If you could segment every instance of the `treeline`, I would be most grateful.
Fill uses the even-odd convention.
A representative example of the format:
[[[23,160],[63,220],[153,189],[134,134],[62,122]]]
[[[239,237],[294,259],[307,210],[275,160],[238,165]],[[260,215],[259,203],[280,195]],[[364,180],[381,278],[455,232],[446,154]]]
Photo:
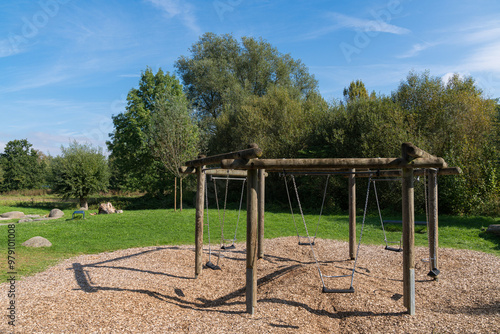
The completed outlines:
[[[485,96],[472,77],[452,76],[447,82],[426,72],[410,72],[389,95],[369,93],[362,81],[356,80],[345,87],[343,97],[335,101],[327,101],[320,95],[317,81],[302,62],[282,53],[262,39],[244,37],[239,41],[232,36],[206,33],[189,50],[190,54],[179,58],[174,65],[178,76],[160,70],[155,74],[149,67],[142,73],[138,87],[129,91],[125,111],[113,117],[114,130],[107,144],[109,152],[110,187],[123,190],[139,190],[158,195],[172,192],[174,181],[186,177],[177,172],[177,166],[201,153],[208,155],[241,149],[254,141],[263,149],[265,158],[328,157],[399,157],[401,142],[410,142],[435,155],[443,157],[450,165],[462,168],[463,174],[459,176],[440,177],[440,213],[500,215],[500,109],[498,101]],[[324,178],[302,177],[298,181],[302,197],[309,208],[320,207]],[[346,210],[347,204],[347,179],[340,177],[330,179],[330,194],[327,203],[330,209]],[[400,193],[399,183],[387,183],[378,189],[383,208],[400,210]],[[271,174],[267,184],[268,202],[279,205],[287,202],[283,181],[279,176]],[[423,203],[424,192],[416,189],[417,206]],[[187,178],[186,190],[193,189],[193,179]]]

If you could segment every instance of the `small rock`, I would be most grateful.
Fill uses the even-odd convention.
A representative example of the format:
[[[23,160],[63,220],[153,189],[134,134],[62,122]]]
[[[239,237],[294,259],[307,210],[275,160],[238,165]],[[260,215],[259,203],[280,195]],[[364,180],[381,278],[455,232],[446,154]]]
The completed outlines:
[[[23,246],[28,247],[51,247],[52,245],[52,243],[48,240],[40,236],[36,236],[22,243]]]
[[[123,210],[116,210],[116,213],[120,214],[118,213],[123,213]]]
[[[63,216],[64,214],[64,212],[58,209],[52,209],[49,214],[49,218],[59,218]]]
[[[101,203],[99,206],[98,210],[99,214],[111,214],[116,212],[116,210],[110,202],[106,203]]]
[[[17,222],[20,223],[31,222],[34,220],[32,219],[21,219]]]
[[[21,218],[25,216],[23,212],[17,211],[10,211],[12,212],[8,212],[1,214],[0,215],[1,218],[12,219],[17,219]]]

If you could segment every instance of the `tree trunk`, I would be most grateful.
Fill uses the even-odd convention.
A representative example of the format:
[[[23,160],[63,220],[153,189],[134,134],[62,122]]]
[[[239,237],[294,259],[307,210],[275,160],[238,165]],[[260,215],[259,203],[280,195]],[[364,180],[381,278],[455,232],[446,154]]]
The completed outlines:
[[[79,202],[80,200],[80,209],[84,210],[88,210],[88,205],[87,198],[83,197],[80,197]]]
[[[174,180],[174,211],[176,211],[177,207],[177,177],[175,177]]]
[[[183,178],[178,179],[180,180],[179,190],[180,192],[180,211],[184,210],[183,209],[183,205],[182,203],[183,199],[182,184],[182,182]]]

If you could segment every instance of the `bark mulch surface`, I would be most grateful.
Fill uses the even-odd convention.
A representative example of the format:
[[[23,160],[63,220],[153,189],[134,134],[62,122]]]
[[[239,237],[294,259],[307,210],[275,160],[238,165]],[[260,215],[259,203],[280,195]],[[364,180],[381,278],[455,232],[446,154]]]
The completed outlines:
[[[438,281],[430,280],[428,263],[421,261],[428,256],[427,248],[417,248],[415,253],[416,299],[416,315],[410,316],[403,305],[402,254],[387,251],[381,246],[361,245],[354,282],[355,294],[322,294],[317,265],[313,258],[310,246],[299,246],[295,237],[265,240],[265,258],[258,260],[258,303],[254,317],[245,312],[245,243],[236,244],[236,249],[223,252],[219,264],[222,270],[205,269],[198,279],[194,279],[194,246],[172,246],[137,248],[93,255],[84,255],[66,260],[43,272],[16,282],[15,302],[16,312],[15,328],[9,325],[6,316],[0,323],[0,333],[62,333],[275,333],[500,333],[500,257],[469,250],[439,249],[440,276]],[[313,249],[326,276],[348,274],[354,262],[347,259],[349,246],[345,242],[319,239]],[[324,281],[328,288],[349,288],[350,278],[329,278]],[[0,302],[4,316],[7,312],[9,283],[2,283],[0,289]],[[210,258],[215,264],[218,260],[216,251]],[[204,261],[209,260],[206,252]]]

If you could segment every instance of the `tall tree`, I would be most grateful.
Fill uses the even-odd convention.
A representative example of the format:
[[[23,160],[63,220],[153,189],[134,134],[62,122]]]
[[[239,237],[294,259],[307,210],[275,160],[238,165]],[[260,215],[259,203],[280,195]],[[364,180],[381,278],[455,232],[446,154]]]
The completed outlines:
[[[181,56],[175,65],[183,81],[187,95],[202,117],[217,118],[229,104],[239,102],[245,95],[254,95],[261,96],[265,95],[271,86],[288,86],[293,87],[304,96],[317,88],[317,82],[301,61],[292,59],[290,55],[281,53],[273,46],[261,38],[243,37],[240,44],[232,35],[216,35],[212,33],[206,33],[190,49],[191,57]]]
[[[51,165],[52,175],[52,190],[66,198],[75,198],[79,199],[80,207],[84,209],[88,209],[88,196],[102,191],[106,191],[109,183],[109,172],[106,158],[103,154],[101,148],[95,148],[89,145],[84,144],[80,144],[74,141],[66,148],[61,146],[62,155],[54,158]]]
[[[165,73],[161,69],[155,74],[148,68],[142,73],[138,88],[133,88],[128,92],[126,109],[123,113],[113,116],[114,131],[110,135],[110,139],[107,143],[110,153],[110,160],[113,164],[112,168],[115,173],[114,178],[121,188],[128,189],[141,190],[153,193],[163,193],[167,183],[165,166],[154,158],[147,142],[147,130],[150,124],[156,101],[160,99],[165,95],[174,96],[183,96],[182,87],[175,76]]]
[[[312,95],[317,94],[317,82],[302,62],[294,59],[289,55],[280,53],[275,47],[261,38],[243,37],[240,42],[231,35],[218,35],[211,33],[206,33],[190,48],[191,56],[181,56],[175,65],[183,81],[186,93],[198,114],[203,132],[207,137],[204,141],[210,140],[209,148],[213,150],[220,149],[220,139],[217,134],[217,130],[226,131],[220,125],[227,126],[227,119],[221,123],[217,120],[225,113],[229,113],[225,118],[234,118],[231,113],[240,113],[243,106],[250,107],[271,91],[276,92],[277,89],[287,92],[291,99],[306,99]]]
[[[4,181],[2,185],[2,190],[10,190],[31,189],[40,187],[43,184],[45,176],[46,164],[40,158],[40,152],[32,148],[32,144],[27,141],[27,139],[9,141],[6,145],[3,154],[0,154],[4,172]]]
[[[358,99],[368,98],[368,92],[365,87],[364,83],[360,80],[355,80],[357,81],[352,81],[349,86],[350,87],[345,87],[343,91],[343,95],[347,103],[348,102],[354,101]],[[372,95],[373,97],[373,92]]]
[[[194,122],[189,112],[188,102],[184,95],[179,96],[167,93],[157,98],[155,105],[148,132],[148,140],[149,146],[154,157],[164,165],[166,169],[175,176],[175,180],[180,179],[180,210],[182,211],[182,181],[186,174],[179,173],[179,167],[183,165],[185,161],[193,159],[199,152],[199,134],[198,127]],[[177,181],[174,184],[174,210],[177,206]]]

